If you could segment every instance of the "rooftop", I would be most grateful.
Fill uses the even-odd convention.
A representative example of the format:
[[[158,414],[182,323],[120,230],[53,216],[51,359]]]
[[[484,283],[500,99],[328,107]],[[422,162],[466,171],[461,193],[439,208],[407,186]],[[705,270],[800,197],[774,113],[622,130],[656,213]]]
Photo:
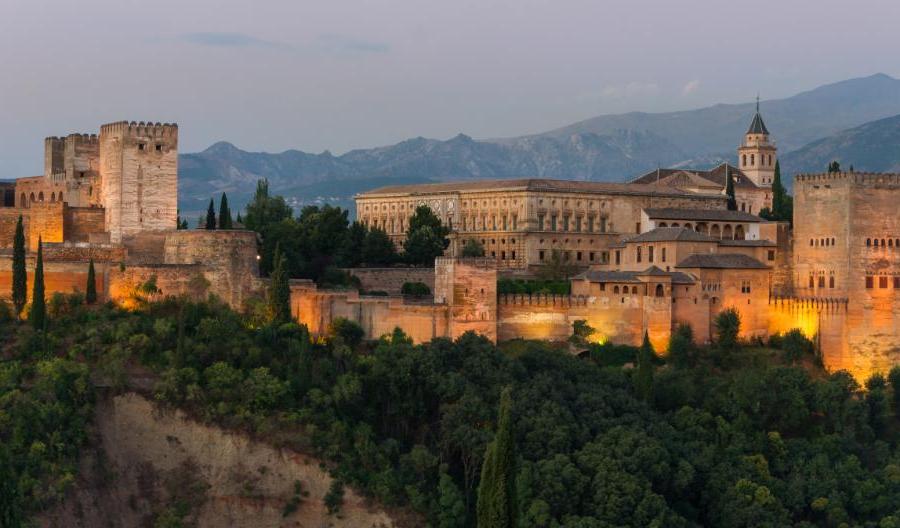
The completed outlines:
[[[681,220],[704,221],[743,222],[759,223],[764,221],[762,218],[742,211],[722,210],[689,209],[673,208],[648,208],[643,210],[650,219],[661,220]]]
[[[676,265],[677,268],[698,268],[721,269],[768,269],[768,267],[760,262],[756,259],[744,254],[715,253],[711,254],[695,254],[688,257]]]
[[[642,272],[624,271],[600,271],[590,270],[582,273],[572,278],[601,283],[638,283],[643,282],[637,277],[644,276],[666,276],[671,277],[672,284],[693,284],[695,281],[689,274],[681,272],[667,272],[655,266],[651,266]]]
[[[664,186],[696,186],[701,187],[705,186],[718,188],[724,191],[726,173],[731,176],[734,182],[735,188],[757,188],[759,187],[738,168],[727,163],[723,163],[709,170],[701,170],[682,168],[662,168],[654,170],[631,180],[631,184],[644,184]]]
[[[544,179],[502,179],[500,180],[483,180],[387,186],[360,193],[356,197],[370,197],[384,195],[402,195],[409,194],[418,195],[442,193],[485,191],[531,191],[554,192],[575,192],[605,194],[685,196],[701,199],[723,200],[724,196],[716,194],[698,194],[669,187],[643,184]]]

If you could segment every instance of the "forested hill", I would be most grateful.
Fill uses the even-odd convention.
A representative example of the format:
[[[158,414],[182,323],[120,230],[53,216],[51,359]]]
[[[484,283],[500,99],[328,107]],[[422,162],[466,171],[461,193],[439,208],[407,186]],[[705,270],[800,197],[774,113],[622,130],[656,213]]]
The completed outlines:
[[[462,134],[447,140],[415,138],[390,146],[357,150],[336,156],[328,152],[315,154],[294,150],[278,153],[246,152],[224,141],[200,153],[180,155],[180,208],[190,219],[204,211],[211,196],[225,191],[238,208],[246,202],[259,178],[269,178],[273,192],[286,196],[292,205],[325,202],[350,207],[353,194],[383,185],[461,179],[523,177],[539,177],[621,182],[658,166],[679,166],[706,167],[735,155],[734,151],[753,115],[754,103],[720,104],[695,110],[661,113],[633,113],[600,116],[551,131],[513,138],[478,140]],[[808,143],[874,120],[900,114],[900,80],[879,74],[830,84],[783,99],[762,101],[762,112],[783,156]]]
[[[363,342],[360,326],[339,320],[325,339],[312,339],[303,326],[268,319],[270,312],[258,306],[241,315],[216,302],[153,301],[138,287],[132,312],[106,305],[87,308],[76,294],[51,300],[46,330],[36,331],[0,310],[0,333],[4,338],[0,385],[0,518],[12,526],[62,500],[78,482],[80,454],[91,438],[89,421],[95,380],[113,388],[127,385],[129,370],[154,379],[151,395],[161,405],[180,408],[212,425],[251,433],[259,440],[289,445],[325,459],[336,482],[316,506],[340,517],[346,483],[390,507],[414,510],[434,527],[476,527],[480,485],[508,478],[504,503],[514,505],[519,527],[725,527],[897,526],[900,517],[900,368],[867,381],[865,391],[846,372],[826,373],[818,366],[812,344],[798,333],[773,338],[767,345],[737,342],[738,319],[717,320],[719,340],[714,346],[696,346],[683,328],[677,332],[665,361],[648,349],[589,343],[590,328],[577,326],[572,342],[586,351],[583,358],[571,355],[567,347],[518,340],[499,347],[475,334],[414,346],[399,330],[375,342]],[[195,519],[205,494],[202,481],[172,490],[172,500],[147,495],[139,498],[154,505],[148,526],[189,526]],[[482,473],[483,461],[497,430],[498,398],[508,386],[511,402],[503,462]],[[289,515],[310,506],[301,481],[277,503]],[[240,498],[251,501],[254,484],[244,482]],[[116,486],[116,472],[106,472],[107,486]],[[129,508],[126,496],[117,507]]]

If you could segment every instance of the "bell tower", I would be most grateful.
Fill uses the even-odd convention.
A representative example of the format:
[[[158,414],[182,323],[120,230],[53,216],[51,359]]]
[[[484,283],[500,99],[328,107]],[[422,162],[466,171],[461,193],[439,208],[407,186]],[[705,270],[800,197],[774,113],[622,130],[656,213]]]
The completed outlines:
[[[771,187],[774,177],[775,164],[777,159],[775,143],[770,140],[768,131],[759,112],[759,97],[757,96],[755,115],[744,137],[741,145],[738,149],[738,166],[743,173],[759,187]]]

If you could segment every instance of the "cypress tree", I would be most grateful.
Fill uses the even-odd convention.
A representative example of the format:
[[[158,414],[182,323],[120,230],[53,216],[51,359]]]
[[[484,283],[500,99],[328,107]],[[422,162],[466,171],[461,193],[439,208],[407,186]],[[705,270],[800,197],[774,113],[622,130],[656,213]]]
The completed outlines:
[[[240,212],[237,214],[236,221],[239,224],[243,224],[243,220]]]
[[[46,322],[46,307],[44,294],[45,294],[43,271],[42,250],[42,243],[39,238],[36,266],[35,268],[32,300],[31,307],[28,318],[32,326],[37,330],[44,330]]]
[[[95,271],[93,259],[90,259],[89,264],[85,299],[86,303],[90,304],[94,304],[97,300],[97,296],[95,275]]]
[[[269,303],[270,312],[274,322],[279,323],[289,322],[291,320],[290,301],[290,291],[289,280],[286,268],[286,259],[282,254],[280,248],[280,244],[276,244],[273,260],[273,270],[270,276]]]
[[[25,260],[26,256],[25,241],[23,223],[23,218],[20,214],[17,223],[14,238],[14,243],[12,268],[12,298],[16,311],[16,315],[20,314],[27,301],[27,279],[26,264]]]
[[[517,521],[518,507],[516,501],[517,497],[516,476],[516,458],[511,415],[511,389],[506,386],[501,395],[497,430],[493,441],[487,446],[477,494],[477,528],[514,528],[518,526]]]
[[[219,229],[232,229],[232,219],[229,207],[226,194],[223,192],[221,197],[219,211]]]
[[[647,332],[645,332],[642,345],[638,353],[638,361],[637,369],[634,375],[634,386],[637,396],[644,401],[651,401],[653,392],[653,368],[652,361],[655,354]]]
[[[735,195],[734,183],[733,178],[728,170],[726,165],[726,184],[725,193],[727,197],[727,210],[737,210],[737,205]]]
[[[208,207],[208,209],[205,221],[205,230],[216,230],[216,217],[214,203],[213,199],[211,197]]]

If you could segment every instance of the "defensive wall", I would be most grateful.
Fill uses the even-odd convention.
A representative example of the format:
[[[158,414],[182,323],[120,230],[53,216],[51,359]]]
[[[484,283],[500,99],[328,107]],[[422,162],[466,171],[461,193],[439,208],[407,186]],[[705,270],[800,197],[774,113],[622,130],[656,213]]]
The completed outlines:
[[[434,268],[347,268],[343,270],[360,279],[360,288],[365,291],[383,291],[392,295],[400,295],[403,284],[407,282],[420,282],[425,284],[434,292],[435,280]]]

